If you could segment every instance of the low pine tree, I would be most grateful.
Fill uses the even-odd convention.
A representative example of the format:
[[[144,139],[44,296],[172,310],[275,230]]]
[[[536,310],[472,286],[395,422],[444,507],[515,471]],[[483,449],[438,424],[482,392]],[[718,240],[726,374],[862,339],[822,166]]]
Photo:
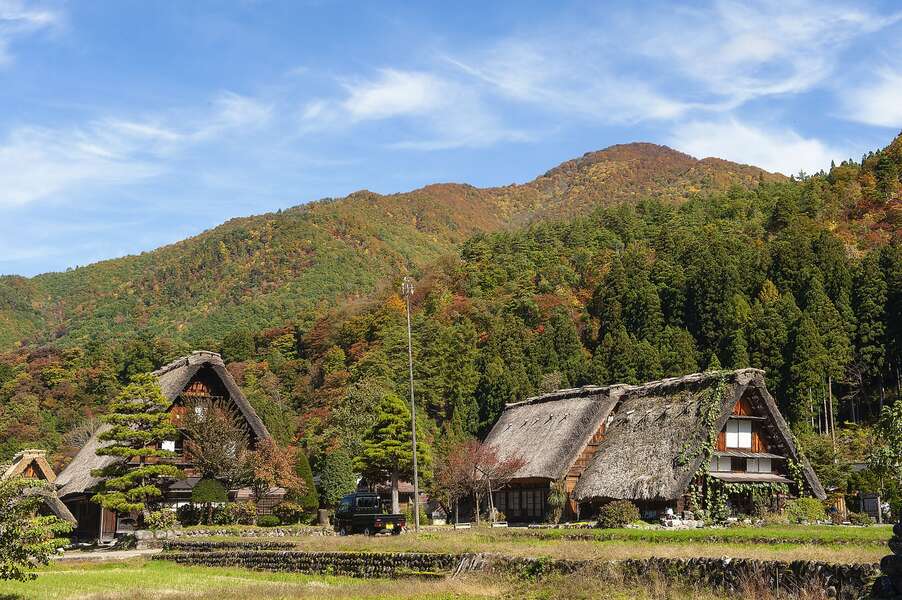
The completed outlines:
[[[292,499],[304,509],[305,514],[312,514],[318,509],[319,505],[318,494],[313,479],[313,474],[307,457],[303,450],[299,449],[297,452],[297,456],[295,464],[295,471],[299,480],[303,483],[303,491],[296,493]]]
[[[181,477],[183,473],[176,467],[159,460],[176,456],[175,452],[161,449],[162,441],[175,439],[177,432],[167,411],[169,403],[163,395],[155,378],[149,374],[143,374],[134,377],[131,383],[124,388],[110,405],[110,413],[102,417],[103,422],[112,425],[110,429],[100,434],[99,440],[111,443],[96,450],[98,455],[115,457],[120,459],[107,466],[91,473],[104,479],[92,500],[107,509],[120,513],[137,512],[148,513],[148,504],[157,501],[162,495],[159,485],[162,480]]]

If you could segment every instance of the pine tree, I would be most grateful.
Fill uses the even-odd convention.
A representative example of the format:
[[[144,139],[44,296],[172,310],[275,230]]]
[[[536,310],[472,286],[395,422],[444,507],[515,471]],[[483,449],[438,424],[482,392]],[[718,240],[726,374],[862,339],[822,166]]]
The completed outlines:
[[[885,362],[885,311],[887,300],[887,284],[879,267],[879,257],[875,251],[864,257],[856,269],[853,302],[853,306],[857,319],[856,359],[866,384],[877,382],[882,375]]]
[[[586,376],[587,363],[585,351],[580,341],[578,333],[569,315],[564,310],[556,310],[552,315],[550,322],[553,333],[552,341],[558,361],[558,369],[563,377],[561,383],[563,387],[574,387],[582,384]]]
[[[327,507],[334,507],[344,495],[351,493],[357,488],[357,478],[353,468],[353,462],[349,454],[342,447],[325,453],[322,462],[322,468],[320,474],[320,502]]]
[[[663,375],[668,377],[677,376],[698,372],[699,367],[696,355],[697,354],[694,341],[691,335],[687,330],[667,325],[662,334],[659,349],[659,353]]]
[[[399,513],[398,490],[399,477],[412,478],[413,455],[411,440],[411,415],[406,403],[399,397],[391,392],[381,398],[377,414],[377,420],[363,444],[362,454],[355,458],[355,466],[369,482],[380,482],[390,479],[392,488],[392,513]],[[431,470],[431,455],[429,447],[424,439],[418,439],[418,469],[422,478]]]
[[[750,362],[744,331],[740,328],[735,330],[730,337],[726,352],[727,356],[727,364],[733,369],[745,368],[750,366]]]
[[[314,483],[312,471],[307,457],[302,448],[297,450],[295,464],[295,472],[298,478],[303,484],[303,490],[298,493],[290,499],[300,505],[304,510],[306,514],[311,514],[316,511],[319,506],[319,497]]]
[[[829,361],[827,352],[823,345],[817,326],[809,314],[805,313],[800,320],[792,341],[792,356],[789,368],[790,381],[789,418],[794,425],[803,427],[810,423],[816,411],[811,398],[816,397],[820,403],[820,393]]]
[[[182,477],[181,471],[173,465],[159,462],[159,459],[175,457],[175,452],[161,449],[162,442],[175,439],[177,431],[171,422],[167,411],[169,403],[162,393],[155,377],[149,374],[137,375],[130,384],[125,387],[110,405],[110,413],[102,417],[103,421],[113,427],[98,436],[100,440],[111,443],[96,450],[98,455],[115,457],[121,459],[94,473],[104,479],[92,500],[117,513],[148,512],[148,504],[158,501],[162,494],[159,485],[164,479]]]

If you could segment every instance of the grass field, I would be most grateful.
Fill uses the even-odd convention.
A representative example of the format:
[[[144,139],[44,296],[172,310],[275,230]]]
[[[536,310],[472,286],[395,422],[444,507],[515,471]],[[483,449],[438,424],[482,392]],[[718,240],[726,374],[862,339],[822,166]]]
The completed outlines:
[[[561,598],[626,600],[634,598],[640,600],[694,598],[700,600],[725,600],[731,596],[681,586],[673,587],[658,579],[636,582],[602,580],[576,575],[549,578],[541,581],[517,580],[479,576],[428,581],[409,579],[385,580],[367,580],[338,577],[256,572],[231,568],[186,567],[162,561],[136,560],[116,563],[57,563],[39,571],[37,580],[29,582],[0,582],[0,600],[178,600],[240,600],[313,599],[317,600],[376,599],[459,600],[490,598],[556,599]],[[749,581],[749,588],[741,591],[742,598],[768,600],[779,598],[757,588]],[[803,594],[802,599],[819,600],[826,598],[814,590]]]
[[[344,537],[322,536],[303,536],[283,538],[296,544],[298,549],[312,551],[343,550],[366,551],[475,552],[495,552],[517,556],[539,556],[576,559],[612,559],[657,557],[719,557],[754,558],[791,561],[803,559],[839,563],[876,563],[887,553],[887,542],[891,536],[891,527],[852,528],[823,526],[819,527],[794,527],[669,530],[618,529],[614,530],[569,529],[479,529],[433,532],[410,535],[370,538],[359,535]]]

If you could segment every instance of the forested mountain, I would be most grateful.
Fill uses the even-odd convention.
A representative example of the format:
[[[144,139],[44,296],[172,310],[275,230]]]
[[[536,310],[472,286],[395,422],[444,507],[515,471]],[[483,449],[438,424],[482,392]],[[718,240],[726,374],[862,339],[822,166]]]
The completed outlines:
[[[788,179],[715,159],[699,160],[650,144],[619,146],[566,163],[525,185],[484,190],[447,184],[386,197],[364,192],[271,215],[236,220],[189,240],[154,252],[33,279],[7,279],[2,287],[5,318],[28,324],[36,342],[53,327],[51,343],[31,343],[0,356],[0,458],[23,446],[41,444],[65,455],[92,426],[91,420],[126,380],[196,346],[219,351],[276,438],[305,444],[316,470],[327,449],[357,451],[381,396],[406,393],[406,320],[396,286],[408,269],[416,278],[413,319],[416,390],[427,441],[438,432],[479,434],[494,421],[503,404],[545,390],[588,383],[637,382],[709,368],[754,366],[766,369],[768,381],[794,429],[823,466],[838,464],[823,444],[831,395],[835,422],[870,423],[881,406],[899,397],[902,356],[902,247],[900,243],[902,136],[885,149],[816,175]],[[839,444],[843,461],[858,460],[864,443]],[[827,475],[828,484],[843,485],[849,473]]]
[[[342,199],[327,199],[272,214],[236,219],[190,239],[154,251],[27,279],[16,277],[0,277],[0,348],[10,348],[16,342],[41,343],[58,339],[64,346],[99,337],[128,336],[143,330],[159,332],[200,345],[217,340],[238,324],[262,329],[313,314],[340,298],[343,303],[371,291],[386,278],[430,264],[473,234],[514,227],[541,218],[556,218],[583,213],[596,207],[651,197],[680,202],[693,194],[723,191],[736,184],[751,189],[761,180],[779,179],[759,169],[713,159],[699,160],[665,147],[648,144],[619,145],[565,163],[528,184],[486,189],[454,184],[431,185],[413,192],[384,196],[362,190]]]

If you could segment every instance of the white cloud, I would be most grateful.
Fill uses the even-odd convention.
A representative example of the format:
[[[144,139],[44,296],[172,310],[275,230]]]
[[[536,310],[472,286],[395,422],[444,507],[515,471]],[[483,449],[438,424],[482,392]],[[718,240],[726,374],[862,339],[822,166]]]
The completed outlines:
[[[7,65],[13,61],[9,48],[14,38],[20,37],[53,27],[59,24],[61,17],[59,13],[52,10],[26,6],[21,0],[0,0],[0,67]]]
[[[871,125],[897,128],[902,127],[902,72],[886,68],[878,71],[870,82],[864,84],[851,87],[843,92],[842,101],[847,119]]]
[[[444,95],[449,91],[447,83],[435,76],[428,73],[383,69],[376,80],[344,85],[349,96],[340,104],[350,117],[357,120],[381,119],[396,116],[427,113],[434,110],[444,103]]]
[[[490,145],[502,140],[519,141],[529,138],[526,132],[506,128],[486,103],[478,90],[434,73],[393,69],[380,69],[375,78],[343,82],[344,97],[337,99],[316,99],[307,103],[301,110],[302,129],[307,132],[336,132],[364,122],[391,119],[408,120],[418,132],[414,138],[399,132],[397,139],[386,142],[388,147],[407,149],[432,150]],[[407,128],[398,126],[397,131],[402,132]]]
[[[703,85],[701,92],[723,98],[723,103],[711,102],[711,108],[731,109],[757,97],[805,92],[821,84],[831,75],[840,54],[855,39],[888,27],[902,19],[902,13],[883,15],[852,5],[802,0],[771,0],[766,2],[750,3],[722,0],[713,4],[713,10],[684,10],[668,13],[642,27],[643,40],[636,40],[645,55],[669,64],[683,75]]]
[[[37,200],[67,194],[75,188],[120,185],[137,182],[160,174],[168,169],[170,160],[181,151],[195,144],[219,142],[243,129],[257,127],[270,119],[271,107],[254,99],[225,92],[213,100],[213,111],[209,114],[182,115],[132,120],[111,117],[93,121],[83,126],[57,129],[24,126],[13,129],[0,146],[0,206],[20,206]]]
[[[831,160],[840,160],[848,154],[828,146],[816,138],[804,138],[791,129],[768,129],[755,127],[733,119],[713,122],[691,122],[676,126],[668,143],[676,148],[699,158],[716,157],[756,166],[788,175],[797,173],[801,170],[811,173],[828,168]]]
[[[487,86],[489,91],[513,100],[532,104],[553,112],[610,123],[633,123],[644,120],[673,119],[683,114],[691,105],[668,97],[654,89],[651,85],[634,77],[615,73],[604,54],[605,50],[590,37],[588,41],[575,42],[555,37],[528,41],[517,39],[506,40],[484,53],[467,58],[447,57],[448,62]]]

